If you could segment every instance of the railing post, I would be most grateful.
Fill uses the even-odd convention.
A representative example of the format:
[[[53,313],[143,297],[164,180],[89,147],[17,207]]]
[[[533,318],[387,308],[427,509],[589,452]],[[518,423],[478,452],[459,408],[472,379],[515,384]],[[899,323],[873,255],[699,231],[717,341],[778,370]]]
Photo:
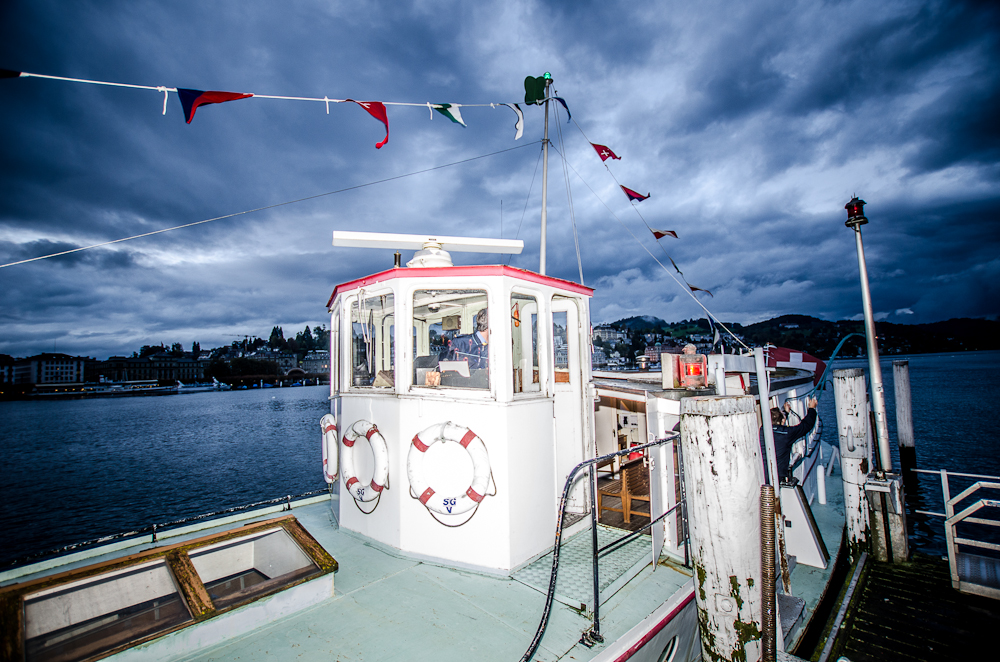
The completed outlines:
[[[870,467],[869,461],[868,414],[868,401],[863,368],[834,370],[833,379],[837,416],[840,458],[843,483],[848,542],[852,562],[856,561],[862,553],[867,551],[870,525],[868,504],[864,486]]]
[[[774,591],[775,586],[762,586],[760,534],[760,486],[763,482],[763,469],[754,401],[751,396],[702,396],[683,399],[681,403],[681,441],[684,454],[684,482],[690,513],[690,539],[696,586],[695,595],[705,660],[758,662],[761,657],[762,608],[761,590]]]
[[[588,637],[594,641],[600,642],[604,640],[600,633],[600,591],[597,525],[599,521],[597,510],[597,474],[594,463],[589,466],[589,474],[591,486],[591,520],[593,563],[593,582],[594,594],[593,625]]]

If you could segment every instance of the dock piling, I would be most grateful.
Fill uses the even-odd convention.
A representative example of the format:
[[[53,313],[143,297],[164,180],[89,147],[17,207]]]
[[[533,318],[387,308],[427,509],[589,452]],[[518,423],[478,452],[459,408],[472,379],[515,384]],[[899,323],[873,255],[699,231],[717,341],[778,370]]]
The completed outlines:
[[[702,396],[683,399],[681,403],[681,439],[684,461],[684,485],[690,519],[690,543],[696,583],[695,594],[704,658],[714,662],[739,660],[757,662],[761,659],[762,613],[762,590],[775,591],[774,585],[764,587],[761,575],[760,485],[764,482],[756,413],[752,396]]]
[[[860,557],[861,553],[868,551],[869,531],[870,527],[869,508],[864,487],[870,468],[870,446],[868,416],[868,400],[863,368],[837,369],[833,374],[834,393],[836,405],[840,458],[843,482],[848,541],[852,563]]]
[[[901,470],[905,482],[912,483],[916,481],[918,475],[911,470],[916,468],[915,441],[913,427],[909,369],[908,360],[894,360],[893,364],[894,390],[897,430],[897,436]]]

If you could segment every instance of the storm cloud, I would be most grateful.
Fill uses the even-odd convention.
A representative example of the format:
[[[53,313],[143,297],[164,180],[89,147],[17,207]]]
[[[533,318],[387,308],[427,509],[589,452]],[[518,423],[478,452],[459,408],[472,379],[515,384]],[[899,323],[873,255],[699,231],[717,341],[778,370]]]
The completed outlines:
[[[791,312],[845,320],[861,312],[856,256],[843,205],[855,194],[867,200],[864,235],[876,311],[892,322],[917,323],[963,316],[997,317],[1000,301],[1000,10],[988,2],[859,2],[444,2],[60,2],[40,0],[0,5],[0,67],[33,73],[140,84],[309,97],[466,104],[522,101],[524,77],[549,71],[573,114],[551,117],[548,274],[577,281],[578,267],[561,158],[565,156],[586,284],[596,288],[592,311],[595,324],[643,313],[674,321],[704,314],[645,250],[670,265],[644,224],[679,233],[661,242],[692,284],[714,292],[702,300],[718,318],[748,323]],[[466,129],[423,107],[389,106],[390,141],[376,150],[385,128],[356,105],[253,99],[200,108],[192,124],[185,124],[177,97],[157,92],[23,78],[0,81],[0,264],[255,209],[260,211],[0,270],[0,352],[20,356],[51,350],[102,357],[161,342],[215,346],[280,325],[292,331],[327,322],[324,305],[335,284],[392,266],[391,251],[338,249],[329,245],[333,229],[522,238],[526,248],[510,265],[538,269],[542,109],[525,106],[525,136],[514,142],[514,114],[504,106],[462,108]],[[610,146],[623,160],[609,162],[612,179],[587,140]],[[616,182],[652,196],[632,210]],[[455,254],[456,263],[495,261],[497,257]]]

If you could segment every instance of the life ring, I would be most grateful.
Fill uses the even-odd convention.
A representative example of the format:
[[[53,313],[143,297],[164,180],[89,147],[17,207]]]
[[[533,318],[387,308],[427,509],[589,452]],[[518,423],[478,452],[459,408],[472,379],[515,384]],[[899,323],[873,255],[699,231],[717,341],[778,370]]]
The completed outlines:
[[[491,475],[491,471],[488,453],[484,443],[480,437],[468,428],[447,422],[430,426],[413,437],[407,459],[407,474],[411,488],[411,494],[430,510],[443,515],[452,515],[464,513],[476,507],[485,498]],[[423,477],[426,452],[432,445],[439,442],[459,443],[469,454],[472,460],[474,469],[471,484],[464,492],[454,495],[443,495],[436,492]]]
[[[355,500],[361,502],[370,502],[376,500],[388,484],[388,454],[386,442],[376,425],[364,420],[358,420],[343,435],[343,449],[340,460],[345,486]],[[367,439],[371,447],[374,458],[373,477],[369,486],[362,485],[355,473],[353,457],[353,448],[360,437]]]
[[[338,443],[339,439],[338,430],[335,417],[331,414],[327,414],[322,417],[320,422],[322,441],[323,472],[326,483],[331,484],[337,480],[339,471],[338,460]]]

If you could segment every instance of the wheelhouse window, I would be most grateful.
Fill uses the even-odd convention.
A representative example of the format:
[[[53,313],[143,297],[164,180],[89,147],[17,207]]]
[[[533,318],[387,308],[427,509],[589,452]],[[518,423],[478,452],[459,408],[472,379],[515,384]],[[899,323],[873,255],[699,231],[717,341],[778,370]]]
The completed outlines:
[[[537,341],[538,337],[538,304],[535,297],[514,292],[511,296],[510,318],[512,341],[513,389],[514,393],[540,392],[541,384],[539,369]]]
[[[554,311],[552,315],[552,331],[555,378],[555,383],[570,383],[569,366],[569,340],[567,331],[568,327],[568,314],[564,311]]]
[[[390,293],[384,295],[365,297],[364,294],[351,304],[351,370],[353,387],[369,387],[390,389],[394,387],[394,296]]]
[[[413,346],[414,364],[413,385],[419,387],[450,387],[489,389],[489,341],[490,337],[487,293],[483,290],[418,290],[413,295]]]

